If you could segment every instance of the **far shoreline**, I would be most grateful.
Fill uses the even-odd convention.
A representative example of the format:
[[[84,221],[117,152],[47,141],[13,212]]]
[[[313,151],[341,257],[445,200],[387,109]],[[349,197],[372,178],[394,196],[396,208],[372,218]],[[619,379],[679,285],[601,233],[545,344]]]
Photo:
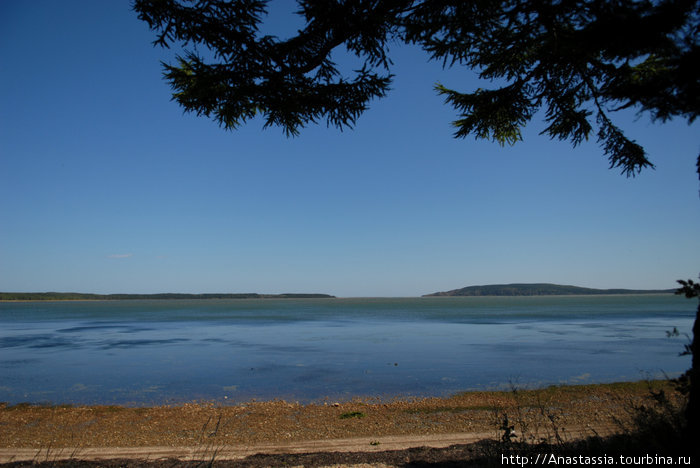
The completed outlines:
[[[660,292],[599,293],[595,294],[550,294],[528,295],[433,295],[411,296],[341,296],[305,297],[301,296],[295,297],[280,295],[262,295],[258,297],[222,298],[202,298],[198,297],[176,298],[122,298],[116,299],[102,298],[82,299],[78,298],[22,299],[0,299],[0,303],[41,303],[60,302],[64,303],[71,302],[118,302],[141,301],[151,301],[156,302],[197,300],[198,301],[216,301],[271,300],[407,300],[411,299],[418,300],[432,300],[494,298],[512,298],[516,299],[537,298],[574,298],[607,297],[652,296],[677,296],[676,292],[666,291]]]
[[[231,300],[254,299],[333,299],[337,296],[315,293],[290,293],[272,294],[250,293],[205,293],[199,294],[175,293],[134,294],[126,293],[108,294],[47,292],[35,293],[0,292],[0,302],[53,302],[82,301],[127,301],[140,300],[167,301],[190,300]]]

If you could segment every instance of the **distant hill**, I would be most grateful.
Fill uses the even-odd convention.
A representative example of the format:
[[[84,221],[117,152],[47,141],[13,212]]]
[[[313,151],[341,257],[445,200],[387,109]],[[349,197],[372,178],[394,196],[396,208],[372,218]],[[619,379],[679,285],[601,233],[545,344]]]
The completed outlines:
[[[0,301],[34,301],[49,300],[53,301],[60,300],[161,300],[184,299],[233,299],[278,298],[334,298],[335,296],[320,294],[290,293],[280,294],[238,293],[232,293],[190,294],[172,293],[150,294],[110,294],[104,295],[100,294],[47,292],[43,293],[22,293],[0,292]]]
[[[566,285],[561,285],[546,283],[522,284],[505,284],[493,285],[471,286],[444,292],[438,292],[425,295],[422,297],[445,296],[532,296],[555,295],[603,295],[626,294],[652,294],[673,293],[676,289],[660,290],[641,290],[619,289],[598,289],[588,288]]]

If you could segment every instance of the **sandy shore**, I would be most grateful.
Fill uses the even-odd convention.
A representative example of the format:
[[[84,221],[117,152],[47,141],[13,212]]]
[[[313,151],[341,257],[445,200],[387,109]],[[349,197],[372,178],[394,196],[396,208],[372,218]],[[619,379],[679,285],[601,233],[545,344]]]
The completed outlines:
[[[599,434],[604,435],[620,430],[619,424],[629,419],[631,409],[649,398],[649,383],[643,382],[601,385],[556,387],[531,391],[497,392],[470,392],[447,398],[433,398],[387,402],[359,401],[303,405],[281,401],[247,403],[235,406],[219,406],[204,403],[142,408],[103,406],[84,407],[5,405],[0,406],[0,462],[27,460],[74,458],[158,458],[165,457],[185,459],[208,458],[215,451],[217,459],[237,459],[256,453],[292,453],[322,451],[372,451],[402,449],[421,446],[440,447],[498,437],[505,414],[521,438],[535,441],[558,434],[570,438]],[[665,382],[653,382],[651,386],[673,392]]]

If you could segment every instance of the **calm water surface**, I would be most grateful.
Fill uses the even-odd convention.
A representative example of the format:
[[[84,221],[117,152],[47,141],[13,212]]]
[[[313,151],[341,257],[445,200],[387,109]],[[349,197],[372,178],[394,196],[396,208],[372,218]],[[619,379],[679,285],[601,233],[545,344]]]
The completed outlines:
[[[677,375],[690,366],[689,357],[678,357],[686,337],[668,338],[665,332],[676,327],[682,333],[690,333],[697,303],[674,295],[636,296],[607,296],[371,299],[284,299],[0,303],[0,401],[147,405],[199,400],[226,402],[280,398],[303,402],[369,396],[379,397],[445,395],[464,390],[502,388],[512,383],[525,387],[564,383],[595,383]]]

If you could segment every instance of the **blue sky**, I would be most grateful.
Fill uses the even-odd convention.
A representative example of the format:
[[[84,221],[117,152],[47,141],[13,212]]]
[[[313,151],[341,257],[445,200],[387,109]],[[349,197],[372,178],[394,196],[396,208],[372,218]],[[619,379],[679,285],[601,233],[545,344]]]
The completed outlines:
[[[374,102],[353,130],[341,131],[321,125],[308,127],[298,138],[287,139],[279,128],[264,130],[257,120],[234,132],[223,131],[212,121],[184,113],[170,98],[170,88],[161,76],[160,60],[168,60],[173,53],[152,46],[153,33],[135,17],[128,1],[46,1],[2,0],[0,6],[0,291],[72,291],[101,293],[212,292],[320,292],[343,296],[413,296],[477,284],[520,282],[552,282],[592,287],[671,288],[679,278],[696,278],[700,267],[700,203],[694,163],[700,149],[699,126],[680,121],[661,124],[631,114],[617,115],[617,124],[647,149],[656,168],[629,179],[610,169],[594,139],[576,147],[538,135],[544,126],[536,117],[517,146],[503,148],[492,142],[452,139],[454,113],[432,89],[436,82],[467,91],[480,85],[470,70],[445,71],[419,50],[395,46],[394,87],[388,98]]]

